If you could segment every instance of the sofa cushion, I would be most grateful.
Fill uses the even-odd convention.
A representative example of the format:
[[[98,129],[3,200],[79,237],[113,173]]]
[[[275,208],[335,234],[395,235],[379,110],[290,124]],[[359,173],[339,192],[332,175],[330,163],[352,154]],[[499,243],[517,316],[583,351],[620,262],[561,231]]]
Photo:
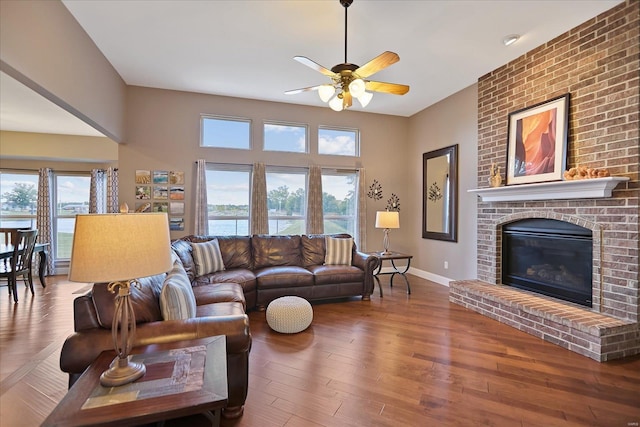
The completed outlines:
[[[224,263],[226,269],[232,269],[236,268],[251,269],[253,266],[252,262],[251,243],[251,238],[248,236],[222,236],[217,237],[222,255]]]
[[[302,253],[302,265],[306,267],[314,265],[323,265],[325,258],[325,235],[301,235]]]
[[[163,320],[175,320],[193,318],[196,314],[196,300],[188,277],[183,267],[180,263],[176,262],[171,270],[166,275],[160,295],[160,304]]]
[[[158,275],[139,279],[140,289],[134,286],[131,287],[129,299],[132,303],[135,315],[136,323],[142,323],[162,320],[162,316],[159,304],[159,297],[163,281],[164,275]],[[92,299],[95,309],[99,325],[104,328],[112,328],[113,316],[115,308],[115,299],[117,292],[113,293],[108,290],[108,283],[94,283],[92,290]]]
[[[254,268],[257,269],[274,266],[302,266],[301,253],[301,239],[299,235],[281,236],[254,235],[251,239],[254,261]]]
[[[193,258],[192,253],[192,249],[191,245],[189,241],[181,240],[176,240],[171,242],[172,250],[177,254],[181,261],[185,270],[190,281],[194,280],[196,276],[196,267]]]
[[[219,245],[217,239],[213,239],[209,241],[200,243],[191,243],[193,258],[196,268],[196,276],[202,276],[206,274],[217,272],[225,269]]]
[[[351,265],[352,260],[353,242],[353,238],[336,238],[327,236],[325,242],[326,251],[324,264],[329,265]]]
[[[256,271],[256,277],[259,291],[261,289],[273,288],[302,287],[312,286],[314,283],[314,275],[308,270],[299,266],[276,266],[274,267],[267,267]]]
[[[242,287],[238,284],[234,283],[218,283],[207,286],[201,286],[192,289],[196,300],[196,306],[211,304],[222,302],[238,302],[245,306],[245,300]]]
[[[347,283],[360,282],[364,280],[364,271],[356,267],[348,265],[322,265],[318,266],[310,266],[309,269],[315,276],[315,285],[323,285],[339,283]]]
[[[215,283],[238,283],[243,289],[246,292],[255,290],[256,286],[256,276],[251,270],[239,268],[237,269],[225,270],[196,278],[192,283],[194,290],[199,287]]]

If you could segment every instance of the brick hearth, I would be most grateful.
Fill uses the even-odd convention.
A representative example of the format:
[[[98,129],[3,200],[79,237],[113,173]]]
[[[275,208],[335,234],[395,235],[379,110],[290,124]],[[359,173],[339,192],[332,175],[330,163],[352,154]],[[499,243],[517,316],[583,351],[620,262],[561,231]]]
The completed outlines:
[[[496,162],[505,170],[508,114],[515,111],[569,93],[570,97],[567,167],[582,166],[608,169],[612,176],[628,177],[629,181],[618,185],[610,197],[600,198],[519,201],[478,202],[477,216],[478,230],[478,271],[476,279],[451,283],[452,301],[591,358],[603,361],[640,353],[640,337],[639,242],[639,155],[639,54],[640,2],[628,0],[619,5],[480,78],[478,82],[478,188],[487,188],[491,163]],[[502,262],[501,257],[502,225],[523,218],[554,218],[591,228],[593,235],[593,308],[589,309],[500,285]]]
[[[510,287],[490,284],[475,280],[450,282],[450,301],[567,349],[601,362],[633,355],[640,353],[639,327],[638,323],[618,319],[597,313],[578,305],[559,301],[549,297]]]

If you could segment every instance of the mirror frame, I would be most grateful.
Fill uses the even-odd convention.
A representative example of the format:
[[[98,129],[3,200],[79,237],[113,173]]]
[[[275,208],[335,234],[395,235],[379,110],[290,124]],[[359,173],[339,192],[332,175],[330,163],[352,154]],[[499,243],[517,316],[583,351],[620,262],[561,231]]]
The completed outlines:
[[[457,177],[458,149],[458,144],[453,145],[429,152],[423,153],[423,190],[422,194],[423,200],[423,215],[422,238],[429,239],[457,242],[458,195],[458,181]],[[427,166],[427,160],[450,155],[449,169],[450,185],[450,195],[447,208],[448,216],[448,232],[436,232],[427,230],[427,220],[429,212],[427,203],[428,199]]]

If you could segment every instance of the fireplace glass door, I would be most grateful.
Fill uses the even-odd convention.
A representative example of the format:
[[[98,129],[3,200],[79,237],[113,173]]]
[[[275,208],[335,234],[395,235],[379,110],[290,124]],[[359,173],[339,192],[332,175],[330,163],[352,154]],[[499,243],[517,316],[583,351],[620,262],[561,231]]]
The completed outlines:
[[[532,291],[590,307],[592,306],[592,269],[593,263],[591,230],[561,221],[544,219],[527,219],[508,224],[503,227],[502,283],[508,285]]]

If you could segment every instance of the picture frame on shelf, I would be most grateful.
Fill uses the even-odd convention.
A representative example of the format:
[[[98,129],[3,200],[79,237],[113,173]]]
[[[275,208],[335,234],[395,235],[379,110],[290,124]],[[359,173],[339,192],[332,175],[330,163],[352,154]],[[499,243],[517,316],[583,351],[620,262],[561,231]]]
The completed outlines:
[[[569,103],[571,95],[568,93],[511,113],[508,117],[507,163],[506,180],[506,185],[522,184],[562,180],[566,166],[568,143]]]

